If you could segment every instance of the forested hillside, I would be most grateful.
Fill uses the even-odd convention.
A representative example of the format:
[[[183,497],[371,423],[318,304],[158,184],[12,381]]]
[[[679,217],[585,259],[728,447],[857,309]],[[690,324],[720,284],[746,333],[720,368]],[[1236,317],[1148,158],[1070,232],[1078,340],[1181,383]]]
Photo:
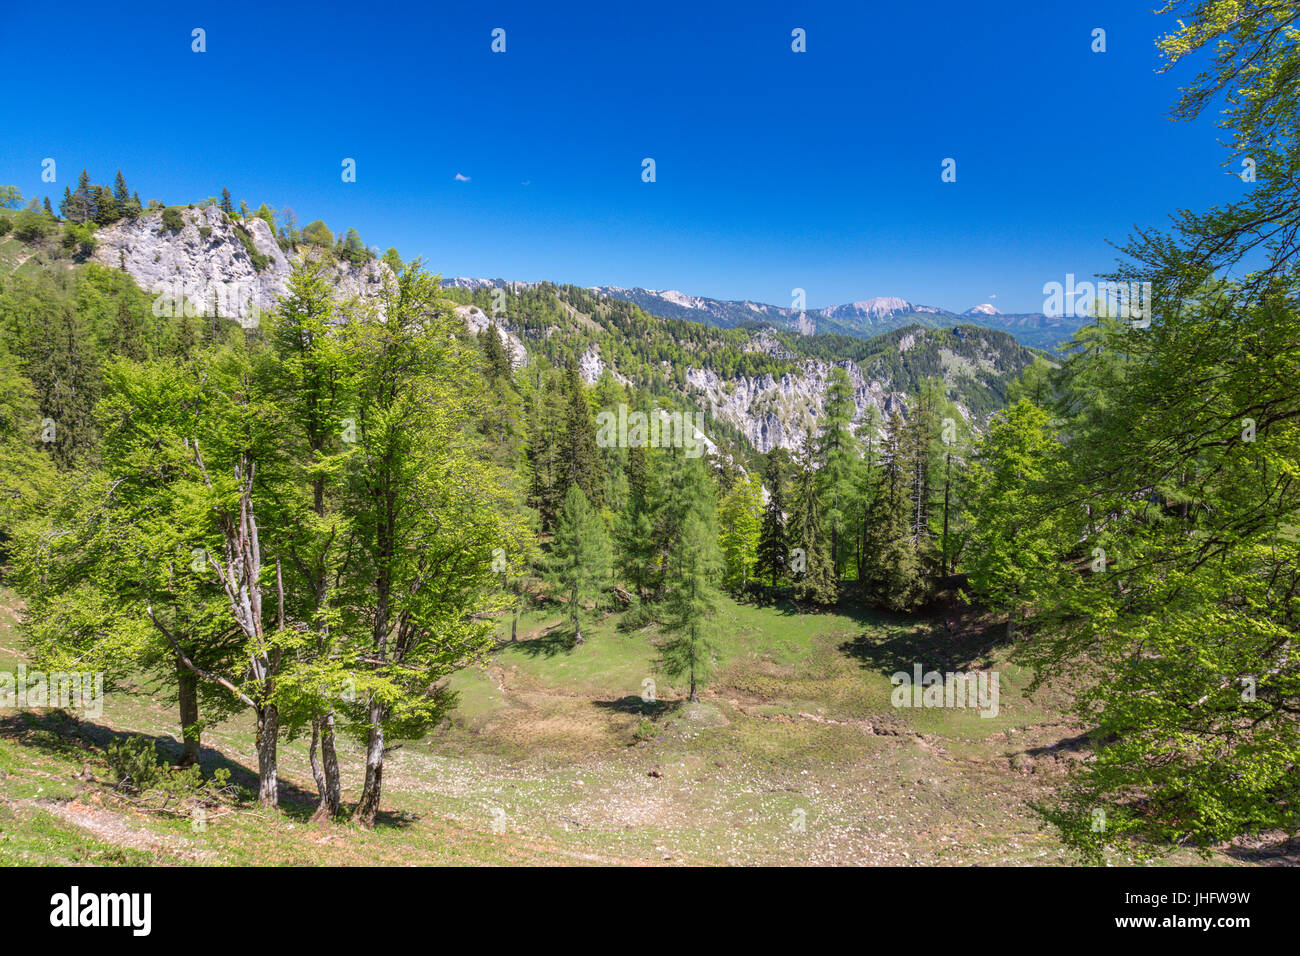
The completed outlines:
[[[1205,853],[1246,837],[1294,835],[1299,825],[1300,675],[1292,645],[1300,618],[1300,203],[1295,32],[1270,9],[1215,8],[1162,41],[1172,59],[1210,47],[1214,66],[1188,92],[1179,115],[1195,115],[1214,91],[1228,91],[1225,124],[1234,152],[1253,155],[1260,174],[1240,201],[1130,237],[1114,281],[1151,283],[1154,320],[1092,319],[1051,359],[993,328],[909,324],[878,336],[808,335],[758,322],[724,328],[651,314],[634,302],[569,285],[445,286],[425,264],[366,247],[360,235],[222,195],[187,207],[140,202],[124,177],[26,201],[8,186],[0,200],[0,570],[18,611],[23,654],[45,670],[102,672],[109,693],[147,681],[176,712],[184,768],[196,764],[212,724],[236,714],[255,730],[256,799],[268,813],[281,806],[281,747],[305,739],[318,821],[385,822],[385,772],[395,746],[450,727],[463,672],[504,652],[533,614],[556,619],[526,653],[588,668],[582,649],[618,624],[616,655],[646,655],[683,706],[701,702],[751,634],[721,627],[763,610],[792,632],[840,614],[871,614],[885,639],[815,637],[788,657],[814,672],[788,696],[828,687],[841,718],[795,709],[801,719],[895,731],[845,689],[845,659],[888,673],[917,664],[914,629],[943,628],[938,653],[1014,662],[1031,690],[1064,694],[1083,757],[1033,806],[1069,848],[1094,861],[1119,848],[1136,859],[1181,846]],[[768,721],[764,695],[797,672],[779,657],[782,629],[763,658],[728,672],[731,715]],[[602,696],[599,707],[646,717],[636,742],[655,736],[654,680],[646,697]],[[203,789],[203,776],[158,769],[147,749],[111,755],[117,765]],[[339,754],[352,746],[362,754],[352,805]]]

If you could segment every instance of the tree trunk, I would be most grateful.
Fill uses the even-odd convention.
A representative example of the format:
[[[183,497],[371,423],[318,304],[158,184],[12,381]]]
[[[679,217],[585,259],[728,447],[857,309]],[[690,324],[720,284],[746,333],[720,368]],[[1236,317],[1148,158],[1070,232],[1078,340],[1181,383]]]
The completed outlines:
[[[369,706],[368,717],[370,725],[367,746],[365,779],[362,793],[355,816],[356,821],[368,828],[372,827],[380,804],[382,783],[384,740],[383,721],[384,714],[382,706],[373,699]]]
[[[943,529],[943,542],[942,547],[945,566],[949,563],[948,549],[949,527],[950,487],[950,475],[951,453],[947,453],[945,463],[944,498]],[[954,567],[946,572],[950,574],[955,571],[955,562],[953,562]]]
[[[312,719],[312,740],[309,756],[312,773],[318,789],[318,807],[313,816],[314,821],[331,820],[338,816],[341,799],[341,788],[335,743],[334,714],[330,712]],[[321,760],[317,759],[318,744],[321,752]]]
[[[278,742],[279,716],[277,705],[271,704],[259,709],[257,713],[257,746],[259,770],[259,802],[263,807],[274,808],[278,806],[277,748]]]
[[[177,765],[181,767],[188,767],[199,763],[201,746],[199,728],[198,677],[178,659],[176,663],[178,685],[179,711],[182,739],[182,753]]]
[[[326,800],[323,808],[331,819],[338,816],[341,803],[341,785],[335,738],[335,712],[329,711],[322,720],[321,737],[322,753],[326,783]]]
[[[320,807],[325,803],[326,784],[323,772],[317,756],[320,737],[320,717],[312,717],[312,737],[309,749],[309,764],[318,792],[319,803],[317,811],[313,819],[319,816],[321,812]]]

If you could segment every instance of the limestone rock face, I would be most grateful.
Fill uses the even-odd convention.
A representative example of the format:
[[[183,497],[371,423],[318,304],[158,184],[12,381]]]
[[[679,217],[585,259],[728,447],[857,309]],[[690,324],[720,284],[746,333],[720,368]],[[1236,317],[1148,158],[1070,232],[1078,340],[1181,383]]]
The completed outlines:
[[[810,431],[815,434],[824,408],[824,400],[833,364],[810,359],[799,373],[788,373],[776,378],[770,374],[723,379],[712,370],[691,368],[686,373],[687,385],[696,391],[713,416],[738,428],[758,451],[764,453],[778,447],[796,451]],[[856,362],[836,363],[847,372],[853,388],[855,409],[854,427],[863,437],[868,405],[879,411],[879,420],[883,422],[906,397],[891,389],[889,382],[867,381]]]
[[[146,291],[177,303],[188,302],[198,314],[211,314],[213,308],[224,317],[246,321],[271,308],[287,290],[287,279],[292,270],[292,260],[282,251],[268,224],[254,216],[236,223],[215,207],[179,210],[185,226],[175,233],[162,224],[162,212],[146,213],[133,221],[125,219],[97,231],[94,260],[107,267],[124,269]],[[332,258],[337,290],[342,297],[368,297],[378,292],[388,265],[374,259],[358,266]],[[243,237],[265,261],[259,269]]]
[[[508,329],[502,321],[497,321],[498,335],[511,361],[512,368],[518,369],[528,363],[528,351],[516,334]],[[457,306],[454,312],[465,321],[470,331],[477,335],[487,328],[491,323],[491,318],[476,306]]]

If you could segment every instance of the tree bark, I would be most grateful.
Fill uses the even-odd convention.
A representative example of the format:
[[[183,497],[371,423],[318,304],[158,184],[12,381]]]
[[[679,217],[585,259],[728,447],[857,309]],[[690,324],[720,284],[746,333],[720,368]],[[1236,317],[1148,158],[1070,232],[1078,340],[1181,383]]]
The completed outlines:
[[[335,739],[335,716],[332,710],[322,717],[321,743],[326,785],[325,798],[322,809],[332,819],[338,816],[341,803],[341,786]]]
[[[318,789],[318,807],[312,819],[316,821],[331,820],[338,816],[341,802],[341,788],[335,741],[334,712],[330,712],[312,719],[312,740],[309,756],[312,773]],[[321,759],[316,758],[319,744]]]
[[[278,708],[273,703],[259,708],[257,715],[257,746],[259,769],[259,803],[265,808],[277,808],[278,802],[277,745],[278,741],[279,719]]]
[[[372,827],[380,804],[382,785],[384,739],[383,721],[384,715],[382,706],[377,702],[372,700],[367,711],[370,725],[367,746],[365,778],[361,797],[355,815],[356,821],[368,828]]]
[[[178,657],[176,663],[182,744],[182,753],[176,766],[187,767],[197,764],[200,758],[201,744],[198,726],[199,715],[198,692],[198,676],[186,667]]]

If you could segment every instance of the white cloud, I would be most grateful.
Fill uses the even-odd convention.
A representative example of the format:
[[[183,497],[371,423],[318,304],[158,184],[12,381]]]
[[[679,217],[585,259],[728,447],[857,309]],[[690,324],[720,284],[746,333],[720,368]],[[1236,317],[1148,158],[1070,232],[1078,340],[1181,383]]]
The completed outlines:
[[[466,182],[470,181],[470,177],[464,175],[458,172],[454,177],[455,181],[462,182]]]

